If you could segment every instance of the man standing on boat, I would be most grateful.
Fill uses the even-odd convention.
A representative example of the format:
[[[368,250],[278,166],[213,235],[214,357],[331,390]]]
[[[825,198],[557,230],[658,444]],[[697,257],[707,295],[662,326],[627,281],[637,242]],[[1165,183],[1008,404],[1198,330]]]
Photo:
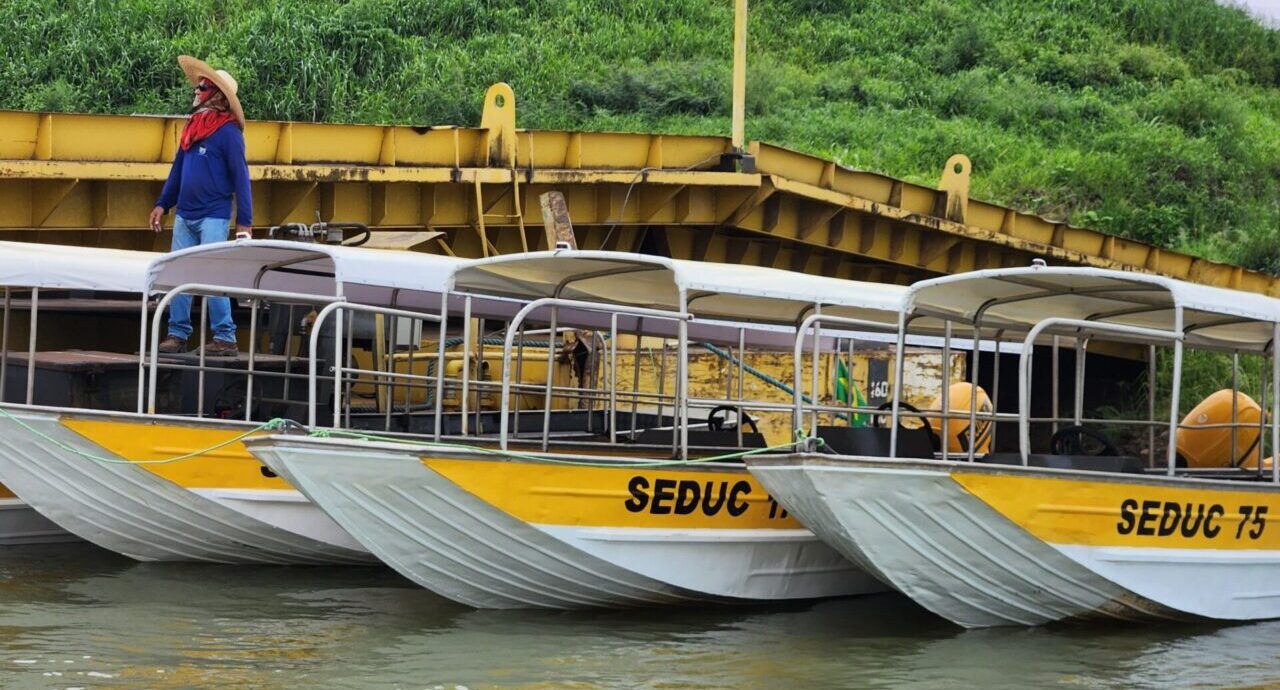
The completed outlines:
[[[163,214],[177,205],[171,249],[176,250],[227,240],[233,195],[235,199],[237,237],[249,237],[252,223],[252,203],[243,132],[245,119],[237,94],[237,83],[226,71],[213,69],[204,62],[189,56],[179,56],[178,62],[194,90],[191,116],[184,128],[170,173],[149,220],[151,229],[160,233]],[[208,298],[207,304],[214,340],[204,348],[206,355],[231,356],[238,352],[229,298]],[[192,332],[191,315],[192,296],[179,294],[171,302],[167,337],[159,344],[159,351],[166,353],[184,352]]]

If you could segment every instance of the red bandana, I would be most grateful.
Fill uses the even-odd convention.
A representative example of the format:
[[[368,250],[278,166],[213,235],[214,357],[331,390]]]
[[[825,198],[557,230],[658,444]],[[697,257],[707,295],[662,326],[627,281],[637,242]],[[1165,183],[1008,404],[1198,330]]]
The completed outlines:
[[[198,110],[190,117],[181,134],[180,143],[183,151],[188,151],[191,145],[210,136],[226,123],[236,121],[234,114],[224,109],[218,109],[202,104]],[[212,88],[212,92],[203,103],[207,103],[218,95],[218,91]]]

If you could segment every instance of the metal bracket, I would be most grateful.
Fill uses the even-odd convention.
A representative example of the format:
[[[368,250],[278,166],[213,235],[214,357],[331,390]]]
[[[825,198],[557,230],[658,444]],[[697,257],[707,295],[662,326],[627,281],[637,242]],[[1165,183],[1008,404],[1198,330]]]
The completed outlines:
[[[516,159],[516,140],[515,97],[513,89],[507,84],[502,82],[491,85],[486,92],[480,127],[486,130],[485,139],[489,167],[515,168]]]
[[[971,163],[967,156],[959,153],[949,158],[944,167],[938,190],[945,193],[945,199],[943,208],[939,209],[944,218],[957,222],[964,223],[967,213],[967,206],[969,198]]]
[[[722,154],[718,164],[713,170],[723,172],[730,172],[753,173],[757,172],[755,155],[741,152],[731,152]]]

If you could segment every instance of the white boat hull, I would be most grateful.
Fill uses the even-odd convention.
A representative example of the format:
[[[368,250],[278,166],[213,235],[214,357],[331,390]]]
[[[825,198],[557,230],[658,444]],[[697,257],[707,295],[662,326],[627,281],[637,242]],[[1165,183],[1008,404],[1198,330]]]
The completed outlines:
[[[74,542],[81,541],[79,537],[68,532],[46,518],[19,498],[0,499],[0,546]]]
[[[64,425],[59,411],[6,408],[8,413],[22,422],[0,415],[0,475],[19,497],[64,530],[104,548],[143,561],[202,561],[226,563],[310,564],[370,563],[374,559],[357,545],[346,546],[338,536],[327,542],[319,538],[344,533],[322,512],[295,492],[259,492],[254,497],[203,494],[183,487],[129,461]],[[113,419],[113,414],[92,415],[99,419]]]
[[[822,538],[930,610],[963,626],[1030,625],[1086,617],[1252,620],[1280,617],[1280,552],[1274,540],[1248,541],[1249,522],[1240,528],[1235,514],[1226,509],[1212,537],[1185,538],[1174,531],[1161,535],[1156,516],[1141,523],[1141,515],[1121,510],[1126,500],[1152,503],[1170,496],[1180,505],[1278,504],[1268,511],[1280,510],[1280,495],[1256,484],[986,466],[935,462],[801,456],[786,460],[751,461],[751,469],[763,485]],[[1132,528],[1143,524],[1152,534],[1138,537]],[[992,483],[1005,484],[1004,495],[991,491]]]
[[[584,516],[556,514],[557,500],[548,501],[545,521],[524,520],[474,494],[425,464],[421,454],[385,444],[360,444],[330,440],[269,437],[247,443],[251,451],[306,494],[375,555],[413,581],[448,598],[479,608],[569,608],[705,602],[732,602],[795,599],[883,591],[883,585],[861,572],[804,529],[704,529],[594,525]],[[498,476],[509,469],[503,461],[476,461]]]
[[[205,489],[197,488],[189,490],[205,499],[215,502],[239,514],[273,528],[312,539],[320,543],[338,547],[362,554],[369,554],[360,544],[318,507],[297,490],[232,489]],[[374,561],[372,554],[361,560]]]

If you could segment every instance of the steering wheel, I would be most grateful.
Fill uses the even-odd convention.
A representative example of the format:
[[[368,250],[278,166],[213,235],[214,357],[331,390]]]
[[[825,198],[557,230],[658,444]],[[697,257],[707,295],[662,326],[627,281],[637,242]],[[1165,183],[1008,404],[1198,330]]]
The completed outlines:
[[[927,420],[921,419],[921,428],[927,431],[930,443],[934,451],[938,451],[941,447],[941,440]],[[882,419],[891,418],[891,414],[877,414],[871,416],[873,428],[883,428]],[[899,401],[899,410],[919,414],[920,410],[905,402]],[[892,401],[886,401],[877,407],[877,411],[888,411],[892,409]],[[900,415],[898,428],[909,429],[902,422],[902,415]]]
[[[882,424],[882,419],[891,418],[891,414],[882,414],[879,413],[871,415],[872,426],[876,428],[882,428],[886,425]],[[913,406],[905,402],[899,402],[899,409],[919,414],[919,410]],[[892,401],[886,401],[876,408],[880,412],[892,410]],[[899,426],[905,428],[902,424],[900,418]]]
[[[1055,455],[1119,456],[1121,454],[1112,441],[1099,432],[1090,429],[1083,426],[1074,425],[1060,429],[1051,436],[1049,444],[1051,453]],[[1086,453],[1083,441],[1087,439],[1094,441],[1101,446],[1099,450],[1091,453]]]
[[[726,430],[724,416],[717,414],[719,413],[732,411],[738,415],[738,425],[745,423],[750,429],[752,433],[759,433],[756,422],[751,416],[746,414],[741,408],[731,405],[718,405],[711,410],[708,414],[706,422],[709,430],[714,431],[719,431]],[[736,429],[737,427],[729,427],[729,430]]]

